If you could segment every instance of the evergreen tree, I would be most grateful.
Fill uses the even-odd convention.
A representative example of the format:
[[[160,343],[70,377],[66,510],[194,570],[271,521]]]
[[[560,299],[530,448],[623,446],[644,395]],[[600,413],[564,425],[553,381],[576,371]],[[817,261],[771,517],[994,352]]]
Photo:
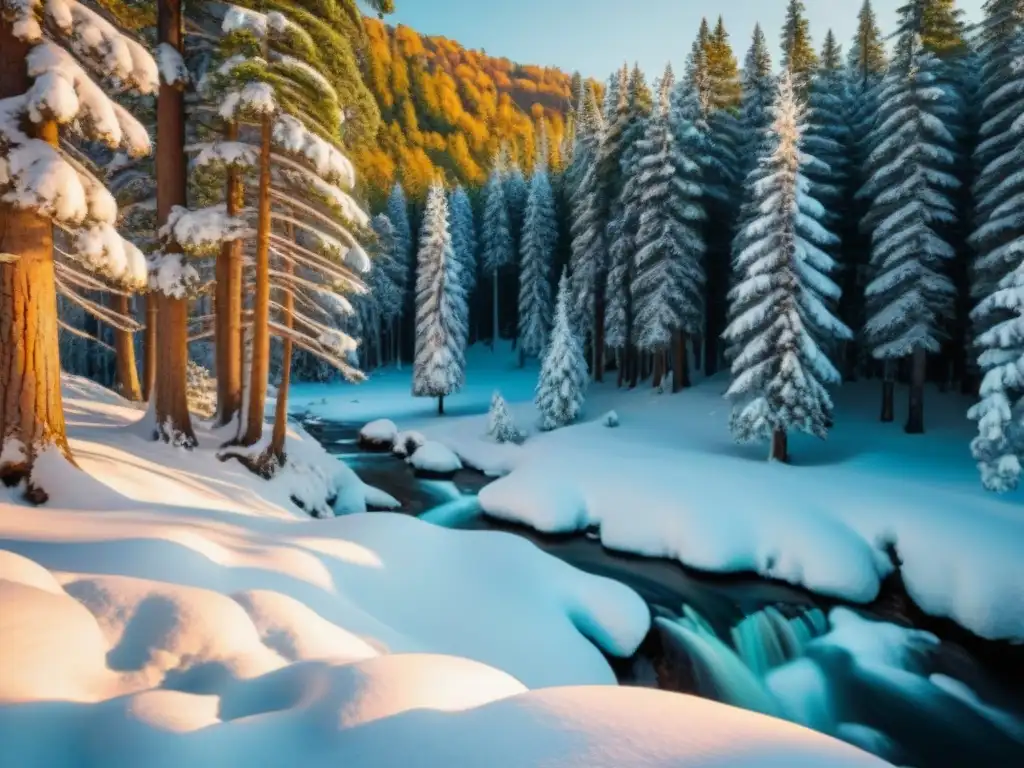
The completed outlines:
[[[482,223],[482,251],[481,258],[483,270],[491,276],[493,293],[492,318],[492,349],[500,338],[499,283],[500,271],[512,263],[514,258],[513,241],[510,231],[509,216],[504,193],[504,183],[500,166],[496,165],[490,175],[484,191],[484,215]]]
[[[465,376],[464,342],[466,338],[464,296],[458,277],[449,229],[446,195],[440,181],[434,181],[428,193],[418,252],[418,270],[416,286],[416,348],[413,377],[413,396],[438,398],[438,413],[443,414],[444,397],[458,392],[463,385]]]
[[[477,240],[474,214],[471,201],[465,189],[460,185],[450,193],[449,208],[452,224],[451,228],[452,244],[459,270],[460,282],[468,298],[475,289],[477,277]]]
[[[593,91],[589,89],[588,106],[584,111],[574,153],[575,179],[570,202],[573,219],[571,227],[572,241],[570,263],[572,300],[571,313],[577,332],[582,336],[590,332],[593,360],[594,376],[598,375],[600,352],[597,347],[601,336],[596,325],[598,318],[598,292],[603,293],[603,285],[598,282],[604,278],[607,259],[607,248],[605,236],[607,209],[605,202],[599,162],[603,128]]]
[[[864,225],[872,234],[870,279],[864,293],[868,318],[864,334],[875,358],[885,361],[882,420],[893,419],[894,365],[900,359],[912,357],[910,411],[905,429],[913,434],[924,431],[923,399],[927,354],[939,351],[943,318],[951,313],[955,289],[946,274],[946,264],[955,254],[945,235],[946,228],[956,222],[957,210],[951,197],[960,183],[955,176],[957,142],[946,126],[957,117],[959,106],[951,90],[942,84],[943,66],[934,54],[924,50],[921,41],[922,13],[926,0],[918,0],[902,9],[896,55],[879,93],[879,112],[870,142],[873,149],[868,159],[869,179],[861,192],[871,203]]]
[[[969,417],[977,421],[979,433],[970,446],[977,461],[984,485],[991,490],[1002,492],[1014,489],[1018,486],[1024,460],[1024,263],[1018,257],[1016,269],[1001,280],[996,289],[979,304],[974,313],[976,320],[989,328],[978,337],[977,344],[983,350],[978,361],[985,372],[981,387],[981,401],[969,411]]]
[[[702,200],[701,169],[698,159],[689,153],[703,147],[703,137],[684,110],[672,108],[674,76],[668,66],[659,84],[659,99],[644,138],[639,144],[637,169],[642,214],[636,240],[635,270],[631,289],[635,310],[635,343],[640,350],[665,358],[672,347],[675,366],[674,387],[683,386],[685,375],[685,335],[701,333],[704,322],[704,274],[703,261],[705,246],[702,229],[705,217]],[[696,88],[685,86],[694,101],[698,98]]]
[[[399,252],[394,228],[386,214],[379,214],[372,220],[372,226],[376,239],[374,250],[373,268],[370,274],[370,284],[373,302],[380,325],[375,329],[377,334],[378,351],[382,356],[386,354],[383,345],[382,332],[383,328],[393,329],[402,312],[405,298],[401,287],[405,282],[407,270]]]
[[[386,214],[393,228],[395,244],[396,277],[395,284],[402,296],[401,309],[398,316],[393,319],[394,361],[400,366],[402,358],[401,331],[401,321],[405,314],[410,281],[413,265],[413,240],[407,200],[401,183],[396,182],[392,189],[386,204]]]
[[[974,295],[979,299],[990,295],[1005,277],[1013,271],[1021,259],[1017,244],[1024,236],[1024,221],[1018,201],[1024,192],[1024,178],[1007,170],[1019,166],[1023,157],[1020,149],[1024,131],[1016,122],[1024,117],[1024,70],[1014,65],[1024,53],[1022,26],[1024,19],[1024,0],[988,0],[979,35],[979,52],[981,59],[979,95],[981,127],[974,153],[974,165],[979,171],[973,190],[975,207],[974,218],[975,230],[970,240],[977,256],[974,266]]]
[[[492,396],[491,404],[488,416],[487,434],[499,443],[509,443],[520,444],[526,438],[518,428],[508,408],[508,404],[499,392],[495,391]]]
[[[914,5],[920,5],[921,21],[921,39],[924,50],[933,53],[941,59],[947,59],[964,54],[966,50],[964,31],[963,12],[956,7],[956,0],[909,0],[907,8]]]
[[[504,182],[504,192],[506,204],[508,210],[509,228],[513,243],[513,254],[520,242],[528,192],[528,186],[522,171],[517,162],[510,162],[506,167]]]
[[[853,81],[862,85],[869,81],[880,79],[885,72],[887,64],[885,45],[871,1],[865,0],[858,15],[858,24],[848,58],[848,65]]]
[[[754,31],[751,45],[746,56],[743,72],[741,107],[739,122],[742,140],[738,148],[737,177],[744,180],[754,166],[760,153],[760,145],[772,120],[772,109],[777,88],[772,66],[772,62],[766,39],[760,25],[756,25]]]
[[[720,15],[707,47],[707,60],[711,82],[711,106],[712,110],[734,109],[740,105],[742,89],[737,61],[730,44],[723,19]]]
[[[814,197],[804,171],[817,161],[804,149],[804,112],[794,91],[790,72],[781,77],[770,142],[761,155],[764,172],[748,190],[760,217],[746,225],[744,246],[734,257],[739,278],[730,295],[735,305],[732,321],[724,334],[739,350],[732,365],[733,380],[725,396],[737,402],[730,421],[733,434],[739,441],[771,440],[770,460],[788,461],[787,432],[795,429],[825,438],[831,419],[832,403],[825,385],[837,383],[840,377],[821,345],[822,340],[849,337],[850,331],[828,310],[827,303],[838,299],[839,289],[829,276],[835,264],[821,248],[834,242],[836,237],[822,225],[824,208]]]
[[[519,348],[521,362],[527,356],[539,356],[547,345],[552,319],[551,275],[552,261],[558,238],[558,231],[553,192],[545,164],[538,158],[531,181],[525,218],[521,250],[519,308]]]
[[[642,190],[640,186],[638,167],[639,144],[646,131],[646,123],[652,109],[652,98],[643,73],[636,65],[630,73],[624,125],[621,129],[622,145],[620,164],[622,186],[613,202],[612,213],[608,226],[609,262],[606,284],[605,340],[608,347],[619,352],[619,382],[621,386],[629,367],[631,376],[635,369],[631,355],[626,355],[632,336],[632,313],[631,286],[636,245],[635,241],[640,219]]]
[[[535,403],[540,414],[540,427],[547,431],[571,424],[580,415],[585,398],[587,383],[587,368],[582,346],[570,314],[571,291],[567,276],[563,273],[559,285],[554,324],[549,345],[545,351],[535,395]]]
[[[810,78],[818,67],[819,63],[813,45],[809,29],[809,22],[805,16],[805,7],[802,0],[789,0],[786,18],[782,34],[782,67],[793,75],[795,87],[800,91],[808,85]]]

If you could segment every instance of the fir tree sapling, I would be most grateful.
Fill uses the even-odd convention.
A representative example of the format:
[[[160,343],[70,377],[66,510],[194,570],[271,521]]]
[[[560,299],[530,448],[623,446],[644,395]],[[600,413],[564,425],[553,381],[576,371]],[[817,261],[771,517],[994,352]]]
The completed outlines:
[[[438,413],[443,415],[444,397],[459,392],[464,382],[464,351],[465,329],[461,324],[465,317],[465,296],[459,283],[448,223],[447,199],[442,185],[436,180],[429,189],[420,240],[416,289],[416,348],[413,377],[413,396],[438,398]]]
[[[518,429],[505,401],[500,392],[495,391],[492,396],[488,419],[487,434],[499,443],[508,443],[521,444],[525,439],[525,435]]]
[[[817,161],[802,149],[805,128],[803,109],[796,96],[790,74],[782,74],[771,133],[762,161],[763,174],[750,186],[752,208],[759,216],[745,225],[741,248],[734,257],[739,279],[729,295],[735,306],[725,335],[738,350],[732,364],[733,380],[725,396],[735,402],[730,428],[739,442],[771,439],[770,460],[788,461],[787,432],[796,429],[824,438],[831,420],[832,402],[825,386],[841,379],[822,346],[822,340],[850,337],[850,332],[828,309],[827,302],[837,300],[841,291],[829,277],[835,262],[822,248],[834,242],[836,237],[820,224],[826,211],[812,195],[805,168]]]
[[[535,395],[535,402],[540,414],[540,427],[547,431],[571,424],[582,411],[587,383],[586,363],[581,342],[570,316],[569,303],[571,299],[570,286],[567,276],[563,273],[559,285],[554,324],[551,339],[544,356]]]

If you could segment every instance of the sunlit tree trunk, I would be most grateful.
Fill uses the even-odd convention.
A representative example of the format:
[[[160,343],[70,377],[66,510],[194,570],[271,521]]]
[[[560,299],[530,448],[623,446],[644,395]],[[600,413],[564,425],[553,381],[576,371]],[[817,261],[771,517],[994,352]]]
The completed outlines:
[[[269,311],[270,297],[269,252],[271,228],[271,209],[270,192],[272,120],[270,116],[264,116],[261,121],[261,145],[257,209],[258,214],[256,250],[256,280],[252,318],[252,351],[248,399],[248,410],[244,433],[239,437],[242,445],[254,445],[262,439],[270,359]]]
[[[218,404],[217,424],[224,425],[231,423],[236,417],[241,406],[242,388],[241,350],[242,274],[241,241],[235,240],[223,244],[216,263],[215,310],[215,350]],[[230,167],[227,174],[226,193],[227,214],[236,216],[242,205],[242,186],[239,171]],[[224,137],[225,141],[238,141],[238,125],[232,122],[227,125]]]
[[[158,298],[156,294],[151,294],[143,299],[144,307],[145,326],[143,332],[143,372],[142,389],[143,399],[148,402],[152,396],[155,388],[157,357]]]
[[[135,402],[142,400],[142,394],[136,364],[133,334],[117,327],[113,327],[117,386],[120,393],[125,399]],[[112,311],[119,315],[127,317],[130,313],[129,302],[129,297],[125,294],[117,292],[109,292],[109,305]]]
[[[40,450],[53,446],[70,460],[61,398],[56,293],[54,277],[52,227],[48,220],[30,211],[17,211],[0,203],[0,453],[6,453],[5,463],[0,465],[0,480],[11,484],[29,478],[34,460]],[[25,62],[28,46],[13,36],[10,24],[0,16],[0,99],[20,95],[30,87]],[[37,128],[36,136],[55,145],[58,139],[55,123],[45,123]],[[45,502],[46,494],[29,483],[25,497],[37,503]],[[22,450],[3,450],[7,441],[19,441]]]
[[[293,343],[290,335],[287,333],[282,337],[283,349],[281,376],[275,407],[275,417],[270,452],[280,465],[285,461],[285,447],[287,428],[287,409],[293,350]],[[292,275],[293,265],[290,259],[285,256],[281,269],[285,276],[283,283],[286,287],[282,294],[282,325],[290,332],[294,325],[293,318],[294,299],[293,288],[288,278]]]
[[[160,293],[158,297],[157,336],[159,342],[157,347],[156,414],[158,435],[185,446],[194,446],[196,441],[188,408],[186,383],[188,354],[187,343],[188,300]],[[157,107],[156,175],[157,179],[157,218],[159,225],[165,224],[173,207],[186,205],[185,127],[184,96],[180,88],[161,82]],[[182,17],[180,0],[158,0],[158,43],[166,43],[180,52],[182,48]]]

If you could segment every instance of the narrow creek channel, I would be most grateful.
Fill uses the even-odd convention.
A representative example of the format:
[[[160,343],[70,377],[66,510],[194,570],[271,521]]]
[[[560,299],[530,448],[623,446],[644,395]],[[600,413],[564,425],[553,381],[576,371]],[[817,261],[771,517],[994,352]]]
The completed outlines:
[[[402,512],[451,529],[511,531],[580,570],[620,581],[632,588],[649,604],[655,621],[647,638],[632,659],[609,659],[621,683],[689,693],[789,719],[857,745],[897,765],[912,768],[1011,768],[1024,766],[1024,647],[980,640],[950,622],[926,617],[911,604],[897,578],[871,607],[853,607],[752,575],[714,575],[695,572],[673,562],[613,553],[602,546],[593,532],[553,537],[488,518],[481,512],[476,493],[493,479],[466,469],[446,481],[418,479],[409,465],[393,454],[360,451],[357,425],[313,421],[304,426],[327,450],[345,461],[366,482],[388,492],[402,503]],[[830,611],[846,607],[846,622],[830,626]],[[937,644],[919,632],[904,632],[891,625],[930,632],[940,638]],[[814,642],[830,630],[846,642]],[[866,624],[862,620],[891,622],[885,625]]]

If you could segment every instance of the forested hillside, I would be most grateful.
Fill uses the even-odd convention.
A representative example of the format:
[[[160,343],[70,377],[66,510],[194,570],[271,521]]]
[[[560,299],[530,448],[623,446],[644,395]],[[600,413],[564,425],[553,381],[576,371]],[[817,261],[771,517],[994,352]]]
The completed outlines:
[[[547,133],[551,162],[558,167],[574,78],[556,68],[522,65],[466,48],[447,38],[423,36],[406,26],[391,27],[375,19],[365,19],[369,42],[366,82],[377,101],[383,119],[376,146],[368,145],[356,156],[362,179],[372,198],[386,193],[396,179],[401,179],[409,196],[422,198],[435,173],[441,171],[449,182],[475,186],[482,185],[497,153],[505,145],[512,159],[525,169],[532,167],[538,129],[542,120]]]

